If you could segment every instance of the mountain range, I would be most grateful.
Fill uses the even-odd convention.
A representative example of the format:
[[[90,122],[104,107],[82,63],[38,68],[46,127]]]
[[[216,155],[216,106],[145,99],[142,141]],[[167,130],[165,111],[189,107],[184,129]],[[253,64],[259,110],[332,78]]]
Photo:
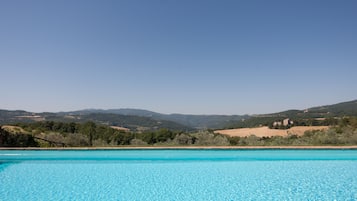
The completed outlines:
[[[297,119],[302,119],[331,118],[347,116],[357,116],[357,100],[330,105],[314,107],[303,110],[289,110],[281,112],[269,114],[251,115],[197,115],[175,114],[163,114],[141,109],[110,109],[106,110],[98,109],[90,109],[66,112],[50,113],[52,112],[36,113],[20,110],[13,111],[9,110],[0,110],[0,124],[9,124],[23,122],[48,121],[79,122],[93,121],[97,123],[128,128],[134,131],[159,129],[164,128],[175,130],[189,131],[199,129],[215,129],[231,127],[254,126],[275,120],[284,118]]]

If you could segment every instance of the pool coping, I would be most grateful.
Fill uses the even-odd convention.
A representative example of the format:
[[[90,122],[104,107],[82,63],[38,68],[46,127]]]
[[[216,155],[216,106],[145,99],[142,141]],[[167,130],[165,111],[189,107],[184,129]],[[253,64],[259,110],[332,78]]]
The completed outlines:
[[[209,150],[213,149],[224,150],[262,150],[266,149],[273,150],[273,149],[278,150],[290,149],[305,150],[303,149],[316,150],[357,150],[357,146],[121,146],[119,147],[0,147],[0,150]]]

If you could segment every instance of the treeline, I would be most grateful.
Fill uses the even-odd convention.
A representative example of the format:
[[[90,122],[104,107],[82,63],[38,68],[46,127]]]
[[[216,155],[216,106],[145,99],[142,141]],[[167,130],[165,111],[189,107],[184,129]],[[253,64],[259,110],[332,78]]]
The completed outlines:
[[[97,124],[93,122],[89,121],[85,123],[65,122],[43,121],[44,122],[26,123],[18,123],[13,125],[20,127],[35,137],[39,142],[40,146],[44,147],[51,146],[58,146],[58,144],[62,144],[64,146],[74,147],[79,146],[99,146],[122,145],[129,145],[132,138],[132,134],[124,131],[114,129],[108,126],[104,125]]]
[[[38,146],[44,147],[59,146],[77,147],[80,146],[110,146],[131,145],[135,146],[156,145],[168,146],[183,145],[229,145],[228,138],[220,134],[216,134],[211,131],[203,131],[191,133],[187,132],[169,130],[164,128],[156,130],[140,132],[127,132],[115,129],[105,125],[96,124],[93,122],[79,123],[69,122],[71,123],[48,121],[42,121],[44,122],[26,123],[18,123],[13,125],[21,128],[25,131],[25,135],[30,135],[38,142]]]
[[[309,131],[301,136],[291,134],[286,137],[277,136],[273,137],[258,137],[253,135],[246,137],[232,137],[213,133],[212,131],[186,132],[163,129],[141,132],[126,132],[121,130],[117,130],[105,125],[95,124],[94,122],[78,123],[70,122],[70,123],[47,121],[31,123],[22,123],[14,124],[15,128],[22,128],[15,131],[8,131],[0,127],[0,146],[5,147],[11,146],[16,147],[52,147],[65,146],[69,147],[92,146],[120,146],[124,145],[131,146],[216,146],[224,145],[241,146],[269,146],[292,145],[296,146],[303,145],[357,145],[357,117],[346,118],[338,119],[334,126],[327,130],[321,131]]]

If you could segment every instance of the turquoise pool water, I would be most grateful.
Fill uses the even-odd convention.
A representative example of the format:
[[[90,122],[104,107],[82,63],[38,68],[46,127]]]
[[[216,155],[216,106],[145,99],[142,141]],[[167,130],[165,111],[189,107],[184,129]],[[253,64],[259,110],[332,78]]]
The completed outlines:
[[[81,151],[8,151],[2,150],[0,154],[0,200],[8,201],[15,200],[138,200],[357,200],[357,150],[125,150]]]

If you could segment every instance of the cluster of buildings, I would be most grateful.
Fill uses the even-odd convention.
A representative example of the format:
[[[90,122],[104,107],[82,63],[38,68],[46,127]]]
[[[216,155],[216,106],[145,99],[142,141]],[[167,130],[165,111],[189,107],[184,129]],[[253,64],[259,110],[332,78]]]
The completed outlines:
[[[273,124],[274,127],[283,126],[290,126],[294,124],[294,122],[288,118],[285,119],[281,121],[275,121]]]

